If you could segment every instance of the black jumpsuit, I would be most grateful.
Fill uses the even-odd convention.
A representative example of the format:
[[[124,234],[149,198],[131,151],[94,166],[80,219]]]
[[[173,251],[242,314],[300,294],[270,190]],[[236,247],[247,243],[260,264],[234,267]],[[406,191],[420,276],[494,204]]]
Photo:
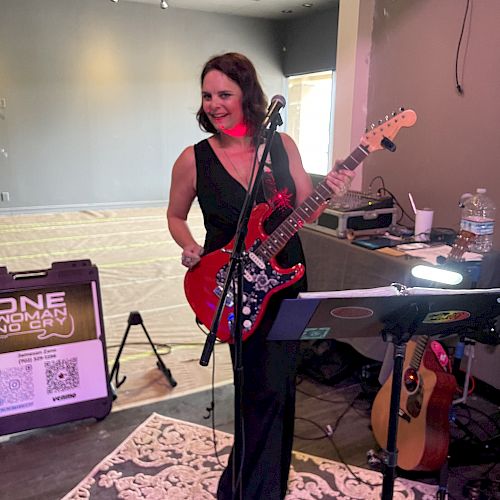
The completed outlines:
[[[305,277],[297,283],[275,294],[268,304],[262,321],[256,330],[243,344],[244,381],[242,414],[244,419],[245,439],[243,471],[243,497],[247,500],[277,500],[285,497],[292,450],[295,403],[295,378],[298,348],[298,342],[267,342],[266,338],[279,308],[280,301],[284,298],[294,298],[298,292],[306,289],[306,281]],[[197,195],[202,211],[207,232],[204,247],[206,253],[219,249],[229,243],[234,237],[237,223],[246,192],[244,188],[226,171],[206,139],[195,145],[197,177]],[[272,172],[277,190],[282,191],[286,189],[293,207],[295,200],[295,186],[289,170],[288,158],[280,136],[276,133],[271,151]],[[276,258],[282,267],[288,267],[304,260],[302,249],[298,236],[294,236]],[[218,500],[228,500],[232,498],[232,455],[220,481],[217,494]],[[265,224],[266,232],[271,232],[291,210],[277,209]],[[260,186],[257,197],[257,203],[265,202],[264,191]]]

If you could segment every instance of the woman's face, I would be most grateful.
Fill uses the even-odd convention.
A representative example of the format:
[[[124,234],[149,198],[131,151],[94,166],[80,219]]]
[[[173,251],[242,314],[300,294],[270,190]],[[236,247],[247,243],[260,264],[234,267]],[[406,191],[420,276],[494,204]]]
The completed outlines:
[[[211,70],[205,76],[202,85],[202,97],[203,109],[211,122],[218,131],[232,135],[239,135],[244,125],[244,116],[242,107],[243,93],[238,84],[223,73],[217,70]]]

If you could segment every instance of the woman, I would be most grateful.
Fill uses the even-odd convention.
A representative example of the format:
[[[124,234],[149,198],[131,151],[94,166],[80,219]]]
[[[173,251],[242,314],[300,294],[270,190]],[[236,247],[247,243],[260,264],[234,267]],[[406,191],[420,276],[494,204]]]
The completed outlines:
[[[174,164],[167,217],[171,234],[182,249],[182,264],[189,268],[198,264],[203,254],[219,249],[233,239],[245,194],[250,188],[254,155],[259,143],[259,127],[266,113],[266,100],[253,65],[245,56],[235,53],[228,53],[211,58],[204,66],[201,76],[202,101],[197,117],[201,129],[212,134],[209,138],[185,149]],[[306,288],[305,278],[273,296],[257,329],[243,344],[244,385],[242,409],[245,437],[242,489],[244,499],[280,499],[285,497],[292,450],[295,397],[295,376],[298,342],[267,342],[266,338],[282,299],[295,296]],[[292,139],[286,134],[276,134],[270,154],[271,167],[264,182],[258,188],[256,201],[272,203],[278,193],[285,200],[266,222],[266,229],[269,233],[283,220],[292,208],[301,204],[312,192],[311,178],[304,170],[298,149]],[[187,224],[187,215],[196,196],[203,214],[206,231],[206,238],[203,247],[194,239]],[[304,260],[299,238],[294,236],[277,257],[278,263],[285,268]],[[354,174],[348,170],[328,174],[327,183],[336,194],[344,194]],[[232,499],[232,459],[220,479],[217,495],[220,500]]]

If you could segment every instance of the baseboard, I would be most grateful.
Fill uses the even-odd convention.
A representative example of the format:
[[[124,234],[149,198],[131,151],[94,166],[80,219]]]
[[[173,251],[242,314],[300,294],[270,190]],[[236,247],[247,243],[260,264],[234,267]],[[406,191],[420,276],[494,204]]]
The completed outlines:
[[[167,202],[166,200],[154,200],[150,201],[136,201],[120,202],[100,203],[78,204],[56,205],[34,206],[21,207],[3,208],[0,209],[0,216],[5,215],[13,215],[35,213],[41,213],[62,212],[71,211],[94,210],[100,210],[126,208],[160,207],[166,206]]]

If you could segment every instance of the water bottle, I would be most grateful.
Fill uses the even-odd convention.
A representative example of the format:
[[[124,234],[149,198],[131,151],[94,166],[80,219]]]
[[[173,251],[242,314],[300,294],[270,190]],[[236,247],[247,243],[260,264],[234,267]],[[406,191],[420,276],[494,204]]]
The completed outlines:
[[[477,236],[472,243],[469,250],[473,252],[486,253],[492,249],[496,207],[492,200],[486,196],[486,188],[477,188],[476,194],[468,197],[465,194],[462,198],[466,197],[463,205],[460,228],[473,233]]]

